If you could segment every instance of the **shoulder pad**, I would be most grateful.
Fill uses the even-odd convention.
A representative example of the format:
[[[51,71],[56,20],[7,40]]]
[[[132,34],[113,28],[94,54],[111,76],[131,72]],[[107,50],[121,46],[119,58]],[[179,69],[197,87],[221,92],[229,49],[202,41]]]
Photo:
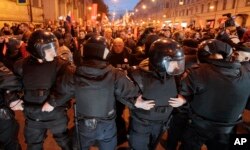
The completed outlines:
[[[130,66],[128,70],[129,71],[131,72],[138,69],[140,67],[134,66]]]
[[[200,68],[200,65],[202,64],[194,64],[189,68],[194,69]]]
[[[249,72],[250,72],[250,62],[248,63],[242,63],[242,64],[241,67],[242,65],[241,69],[246,71]]]
[[[58,73],[64,72],[64,69],[68,68],[66,67],[72,65],[70,64],[71,63],[65,60],[60,57],[56,57],[55,60],[56,58],[56,68]]]
[[[16,61],[13,66],[13,70],[14,74],[19,75],[17,76],[22,76],[23,72],[23,64],[28,61],[29,57],[22,59]]]
[[[116,68],[112,66],[111,70],[114,72],[122,73],[126,73],[125,72],[124,70],[120,68]]]
[[[142,72],[140,68],[138,67],[135,66],[131,67],[128,71],[128,75],[132,80],[133,81],[139,86],[141,93],[143,90],[143,81]]]
[[[68,62],[64,59],[58,56],[54,58],[56,59],[56,61],[61,64],[67,63]]]
[[[202,64],[193,64],[191,67],[187,68],[183,74],[181,76],[181,80],[185,78],[187,78],[185,77],[193,71],[200,68]]]
[[[3,74],[12,74],[12,73],[1,61],[0,64],[0,72],[1,76]]]
[[[138,66],[131,66],[127,71],[128,75],[134,76],[135,74],[135,77],[138,73],[139,75],[140,69]]]

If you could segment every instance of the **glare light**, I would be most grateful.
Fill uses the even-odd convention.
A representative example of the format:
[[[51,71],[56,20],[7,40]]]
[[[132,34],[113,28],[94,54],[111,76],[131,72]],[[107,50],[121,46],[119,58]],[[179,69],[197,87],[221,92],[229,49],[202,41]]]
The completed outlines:
[[[142,8],[145,9],[148,7],[145,5],[143,5]]]
[[[186,22],[182,22],[181,25],[181,27],[187,27],[187,23]]]
[[[184,1],[183,0],[179,0],[179,5],[184,5]]]
[[[210,6],[209,9],[214,9],[214,6]]]

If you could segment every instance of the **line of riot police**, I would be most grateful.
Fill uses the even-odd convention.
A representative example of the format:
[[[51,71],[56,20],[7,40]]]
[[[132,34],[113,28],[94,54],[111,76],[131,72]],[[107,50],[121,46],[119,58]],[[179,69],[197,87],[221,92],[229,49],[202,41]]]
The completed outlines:
[[[23,90],[23,101],[12,99],[10,105],[13,110],[24,109],[25,121],[25,138],[27,145],[27,149],[34,150],[42,149],[47,129],[51,131],[59,146],[66,150],[74,147],[68,135],[67,126],[68,121],[66,113],[68,101],[74,98],[76,102],[76,111],[79,122],[78,131],[81,149],[87,149],[97,141],[100,149],[115,149],[117,144],[116,133],[116,109],[115,104],[117,100],[130,108],[129,144],[131,149],[140,150],[154,149],[165,124],[169,122],[174,108],[181,107],[184,111],[176,111],[170,124],[169,135],[175,136],[176,129],[170,128],[175,126],[175,115],[184,113],[185,126],[180,128],[184,132],[172,141],[168,140],[166,146],[171,145],[175,150],[178,139],[182,142],[180,149],[199,149],[205,143],[209,149],[228,149],[228,134],[233,132],[233,127],[240,121],[242,112],[249,102],[250,93],[248,89],[250,80],[249,63],[249,47],[240,48],[232,44],[219,41],[226,39],[218,36],[219,40],[212,39],[204,41],[194,49],[199,63],[192,66],[183,73],[185,66],[186,51],[183,51],[185,40],[182,45],[171,39],[151,34],[145,39],[145,53],[139,56],[129,55],[142,60],[137,67],[128,67],[125,72],[110,65],[109,59],[112,55],[103,37],[93,34],[84,43],[82,52],[78,53],[81,60],[76,66],[56,56],[58,45],[56,37],[52,33],[41,30],[32,32],[27,48],[30,56],[16,62],[13,66],[13,71],[17,77],[16,90]],[[129,59],[120,57],[125,64],[129,64]],[[121,39],[116,39],[113,44],[119,46]],[[11,90],[10,89],[3,86],[3,90]],[[9,99],[3,97],[3,102]],[[225,36],[225,33],[219,34]]]

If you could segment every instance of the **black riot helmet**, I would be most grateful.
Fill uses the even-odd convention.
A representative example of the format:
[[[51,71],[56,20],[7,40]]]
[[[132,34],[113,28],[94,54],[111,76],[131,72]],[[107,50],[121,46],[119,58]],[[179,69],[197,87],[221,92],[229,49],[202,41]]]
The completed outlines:
[[[149,52],[149,56],[150,70],[153,70],[159,72],[166,72],[170,75],[177,75],[183,73],[183,72],[185,68],[185,64],[184,53],[180,45],[175,41],[171,39],[165,38],[161,39],[156,40],[158,41],[153,42],[150,48]]]
[[[92,36],[88,39],[84,45],[84,47],[83,58],[92,59],[103,60],[107,60],[110,54],[110,52],[108,48],[107,47],[105,38],[101,36],[95,35]]]
[[[148,56],[150,47],[152,43],[160,38],[157,34],[152,33],[151,35],[150,33],[146,39],[145,46],[145,55]]]
[[[27,50],[32,56],[38,59],[46,60],[45,59],[45,51],[51,49],[57,52],[57,40],[56,36],[52,33],[47,31],[41,30],[35,30],[31,35],[28,41]]]
[[[220,59],[225,60],[225,61],[230,60],[231,55],[233,51],[232,47],[228,44],[218,40],[214,39],[208,39],[210,40],[206,40],[201,43],[198,48],[197,55],[198,60],[202,63],[204,63],[208,62],[208,60],[216,59]],[[219,54],[222,58],[216,56],[215,55]],[[215,57],[211,57],[211,56],[215,56]]]

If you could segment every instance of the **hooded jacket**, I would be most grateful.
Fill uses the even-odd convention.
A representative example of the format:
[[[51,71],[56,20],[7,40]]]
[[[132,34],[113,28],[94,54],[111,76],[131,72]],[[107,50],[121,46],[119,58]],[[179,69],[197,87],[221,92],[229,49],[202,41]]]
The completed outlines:
[[[104,61],[94,60],[84,60],[81,66],[78,66],[74,74],[69,75],[62,80],[62,85],[59,90],[62,91],[56,96],[55,100],[50,102],[54,106],[59,106],[69,99],[70,97],[75,96],[77,109],[77,112],[82,116],[89,118],[89,117],[106,119],[115,117],[115,100],[118,100],[132,107],[132,102],[134,98],[138,96],[138,90],[133,83],[125,74],[122,70],[116,69]]]

